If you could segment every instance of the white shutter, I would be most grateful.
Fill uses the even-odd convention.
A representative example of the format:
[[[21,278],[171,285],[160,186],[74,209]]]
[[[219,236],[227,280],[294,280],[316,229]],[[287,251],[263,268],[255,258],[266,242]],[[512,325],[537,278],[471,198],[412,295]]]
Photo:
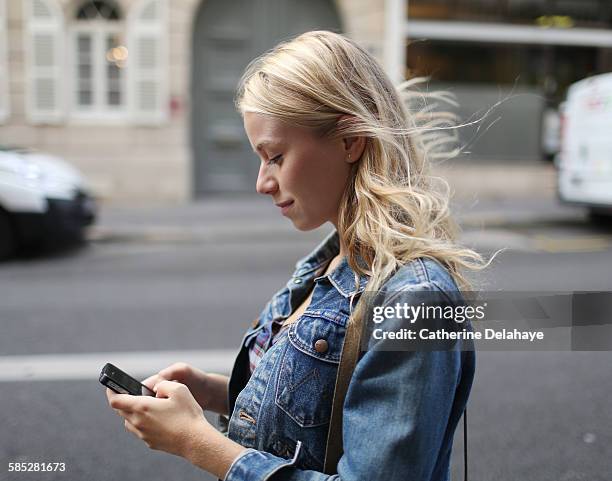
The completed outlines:
[[[132,11],[129,18],[128,31],[129,36],[128,45],[127,73],[128,79],[128,99],[131,113],[134,123],[141,124],[160,124],[168,119],[168,98],[167,77],[168,73],[167,46],[168,42],[167,27],[167,0],[141,0]]]
[[[7,44],[7,17],[6,4],[5,0],[0,0],[0,122],[6,121],[10,113],[10,109],[8,91],[8,70],[7,53],[8,49]]]
[[[64,112],[64,95],[62,77],[64,73],[63,17],[53,0],[25,0],[24,4],[27,22],[27,27],[25,31],[26,41],[26,109],[30,120],[35,123],[55,123],[62,120]]]

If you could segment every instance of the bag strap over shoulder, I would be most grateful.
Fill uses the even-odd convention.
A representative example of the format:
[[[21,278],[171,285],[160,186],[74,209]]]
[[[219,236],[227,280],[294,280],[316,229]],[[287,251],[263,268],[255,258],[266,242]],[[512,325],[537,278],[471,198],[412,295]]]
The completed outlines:
[[[342,425],[342,418],[343,406],[347,390],[355,367],[357,362],[360,350],[359,348],[362,334],[363,324],[362,320],[355,320],[347,325],[345,337],[336,379],[331,412],[324,463],[324,473],[331,475],[337,473],[337,464],[343,452]]]

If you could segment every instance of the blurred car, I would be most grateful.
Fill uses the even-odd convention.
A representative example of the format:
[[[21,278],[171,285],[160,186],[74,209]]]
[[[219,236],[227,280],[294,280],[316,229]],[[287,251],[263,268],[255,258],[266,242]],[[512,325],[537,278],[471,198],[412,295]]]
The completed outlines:
[[[95,200],[89,192],[81,175],[76,169],[61,159],[50,155],[14,148],[0,147],[0,259],[6,259],[20,252],[61,246],[82,241],[84,237],[85,228],[94,221],[96,213]]]
[[[558,195],[563,202],[587,207],[593,220],[609,220],[612,211],[612,73],[595,76],[582,80],[569,87],[567,98],[561,108],[561,150],[556,160],[558,171]]]

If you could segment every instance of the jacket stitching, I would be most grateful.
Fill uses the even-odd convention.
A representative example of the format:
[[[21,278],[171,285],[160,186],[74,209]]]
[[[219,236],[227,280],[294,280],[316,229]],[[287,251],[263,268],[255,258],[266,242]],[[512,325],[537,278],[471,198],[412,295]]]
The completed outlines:
[[[287,355],[290,345],[287,345],[283,353],[279,372],[276,381],[274,401],[275,405],[289,417],[301,427],[306,428],[311,427],[315,427],[327,424],[329,421],[329,419],[325,421],[317,423],[313,422],[308,423],[304,420],[301,420],[297,417],[289,412],[280,404],[279,399],[279,392],[281,388],[281,384],[282,375],[285,370]]]

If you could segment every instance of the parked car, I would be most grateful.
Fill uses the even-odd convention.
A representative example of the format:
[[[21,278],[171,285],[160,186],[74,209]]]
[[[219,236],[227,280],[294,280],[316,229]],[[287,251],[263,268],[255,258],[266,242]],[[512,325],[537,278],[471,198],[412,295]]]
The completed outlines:
[[[562,104],[561,115],[562,132],[561,139],[561,150],[556,160],[558,168],[558,195],[563,202],[587,207],[593,219],[600,220],[612,216],[612,72],[591,77],[577,82],[569,88],[566,101]]]
[[[36,152],[13,148],[0,147],[0,259],[6,259],[21,251],[30,251],[83,241],[85,228],[93,222],[96,214],[95,201],[85,184],[83,177],[74,167],[57,157]]]

